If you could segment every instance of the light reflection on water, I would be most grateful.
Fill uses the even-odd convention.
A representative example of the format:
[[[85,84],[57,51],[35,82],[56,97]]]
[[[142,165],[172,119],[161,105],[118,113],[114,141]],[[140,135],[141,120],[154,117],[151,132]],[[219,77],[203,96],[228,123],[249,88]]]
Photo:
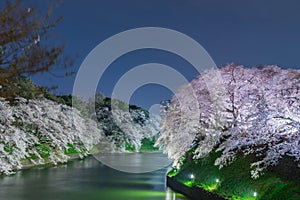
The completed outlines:
[[[125,172],[136,173],[144,173],[153,171],[164,168],[170,165],[171,165],[171,163],[167,156],[161,152],[154,152],[150,153],[100,153],[96,155],[94,155],[95,158],[103,163],[108,166],[117,170]]]
[[[166,168],[154,172],[138,174],[120,172],[105,166],[92,157],[81,160],[77,160],[61,166],[49,168],[38,168],[20,171],[12,176],[6,176],[0,177],[0,199],[3,200],[49,200],[75,200],[79,199],[90,200],[128,200],[134,199],[141,200],[174,200],[185,199],[181,196],[176,194],[165,186],[165,178]]]

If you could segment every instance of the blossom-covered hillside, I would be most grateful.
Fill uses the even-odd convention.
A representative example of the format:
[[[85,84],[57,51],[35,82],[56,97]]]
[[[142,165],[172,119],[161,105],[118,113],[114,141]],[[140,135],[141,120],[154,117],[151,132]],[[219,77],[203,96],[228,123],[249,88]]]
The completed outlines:
[[[54,164],[67,161],[69,157],[66,153],[71,150],[77,152],[81,157],[86,155],[95,143],[99,142],[103,136],[102,130],[98,128],[96,123],[89,119],[82,117],[79,111],[68,106],[45,99],[33,100],[27,100],[20,97],[13,106],[9,105],[2,97],[0,100],[0,151],[1,155],[0,160],[0,172],[7,174],[12,173],[14,169],[18,169],[22,168],[22,161],[28,160],[35,164],[42,164],[46,162],[50,162]]]
[[[180,166],[187,151],[193,149],[194,159],[202,158],[208,156],[211,151],[221,151],[222,155],[215,160],[215,164],[221,167],[225,166],[233,162],[236,158],[237,152],[246,155],[255,153],[257,160],[251,164],[252,171],[251,172],[253,178],[258,178],[261,172],[269,166],[276,165],[282,156],[287,156],[292,157],[299,166],[300,154],[300,70],[290,69],[281,69],[276,66],[268,66],[261,68],[248,68],[231,64],[217,70],[213,70],[207,71],[189,84],[181,87],[173,98],[164,118],[161,125],[162,136],[158,140],[157,145],[163,146],[169,157],[175,161],[174,164]],[[221,78],[219,81],[223,88],[214,88],[210,86],[209,77],[218,77],[219,74]]]
[[[98,121],[102,128],[106,137],[118,148],[116,149],[121,151],[128,150],[134,150],[138,151],[141,147],[143,139],[154,139],[157,135],[159,131],[159,125],[160,121],[159,117],[151,114],[146,110],[142,108],[133,105],[129,105],[123,102],[114,99],[112,103],[110,98],[104,98],[96,103],[96,107],[95,109],[97,121]]]

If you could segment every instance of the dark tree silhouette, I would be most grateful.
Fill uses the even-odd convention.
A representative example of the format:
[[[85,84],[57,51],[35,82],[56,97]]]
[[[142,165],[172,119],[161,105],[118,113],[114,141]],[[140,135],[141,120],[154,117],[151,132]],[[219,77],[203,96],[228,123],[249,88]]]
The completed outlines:
[[[71,60],[62,56],[63,48],[64,50],[64,46],[49,42],[49,33],[55,26],[59,22],[60,18],[54,20],[49,17],[54,6],[49,4],[49,8],[45,15],[41,16],[35,9],[24,6],[21,0],[16,0],[10,1],[8,0],[0,4],[0,83],[1,87],[0,92],[1,96],[11,100],[19,94],[25,88],[21,88],[16,82],[21,77],[27,77],[34,74],[46,72],[54,74],[54,70],[66,69],[72,66]],[[65,75],[71,74],[68,71]]]

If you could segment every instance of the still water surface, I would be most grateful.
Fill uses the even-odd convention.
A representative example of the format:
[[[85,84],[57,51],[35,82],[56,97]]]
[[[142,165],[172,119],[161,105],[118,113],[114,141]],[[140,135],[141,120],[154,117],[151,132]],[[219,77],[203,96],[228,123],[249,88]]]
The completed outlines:
[[[36,168],[20,171],[12,176],[4,176],[0,177],[0,200],[88,200],[173,200],[185,199],[184,197],[176,193],[165,187],[165,175],[168,168],[164,168],[153,172],[145,173],[138,173],[134,174],[117,171],[102,164],[93,157],[89,157],[83,160],[76,160],[64,165],[48,168]]]

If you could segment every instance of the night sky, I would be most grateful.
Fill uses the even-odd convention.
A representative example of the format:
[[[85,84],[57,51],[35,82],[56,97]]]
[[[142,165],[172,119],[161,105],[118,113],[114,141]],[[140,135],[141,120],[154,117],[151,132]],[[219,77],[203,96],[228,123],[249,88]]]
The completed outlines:
[[[76,71],[90,51],[101,42],[113,35],[129,29],[143,27],[163,27],[179,31],[191,37],[200,43],[210,55],[218,66],[233,62],[247,66],[274,64],[284,68],[300,68],[300,1],[294,0],[283,1],[277,0],[270,0],[266,1],[256,0],[251,1],[233,0],[148,0],[64,0],[60,5],[56,7],[52,15],[53,17],[62,16],[62,20],[53,31],[53,42],[63,43],[65,47],[65,53],[72,56],[79,55],[75,58],[74,70]],[[177,70],[189,80],[195,78],[198,74],[188,62],[174,54],[158,50],[150,49],[131,52],[120,57],[110,66],[101,79],[97,89],[110,97],[114,85],[124,73],[135,66],[147,63],[159,63],[167,65]],[[156,85],[145,85],[137,90],[131,98],[130,103],[139,105],[148,108],[152,105],[159,103],[162,98],[169,99],[172,93],[166,88]],[[71,94],[75,76],[64,78],[57,78],[46,75],[39,75],[32,77],[36,83],[42,85],[58,85],[57,94]],[[49,2],[45,1],[40,2],[27,0],[29,6],[44,9]]]

